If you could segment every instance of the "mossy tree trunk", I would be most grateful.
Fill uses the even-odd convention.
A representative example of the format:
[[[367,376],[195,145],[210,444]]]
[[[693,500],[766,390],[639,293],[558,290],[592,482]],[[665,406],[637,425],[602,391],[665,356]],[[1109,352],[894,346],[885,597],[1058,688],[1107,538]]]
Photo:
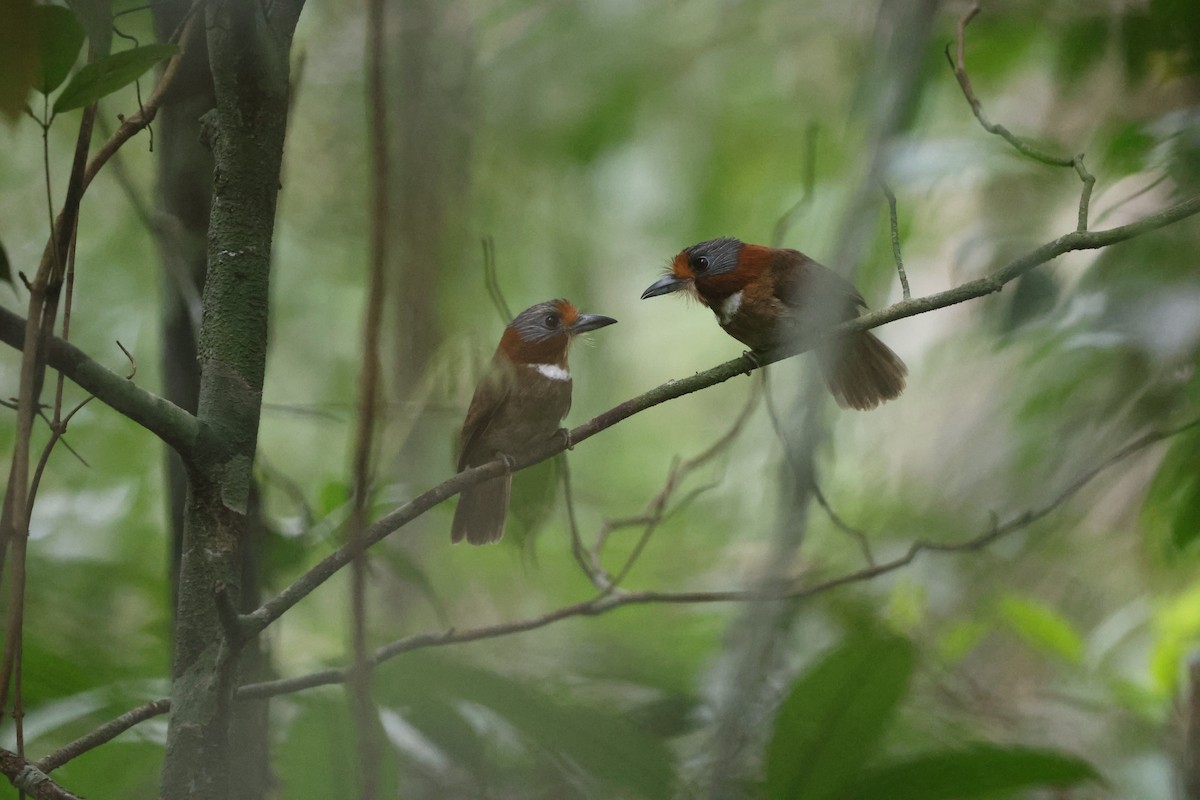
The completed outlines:
[[[303,0],[264,5],[236,0],[214,0],[207,8],[206,27],[216,106],[204,119],[204,132],[214,158],[213,196],[208,229],[208,258],[198,350],[201,377],[197,411],[202,433],[186,464],[187,490],[172,669],[172,708],[162,780],[162,797],[225,800],[231,792],[231,693],[237,681],[239,643],[222,622],[219,601],[234,609],[239,606],[243,558],[248,546],[252,469],[258,431],[267,345],[269,270],[289,95],[289,50]]]

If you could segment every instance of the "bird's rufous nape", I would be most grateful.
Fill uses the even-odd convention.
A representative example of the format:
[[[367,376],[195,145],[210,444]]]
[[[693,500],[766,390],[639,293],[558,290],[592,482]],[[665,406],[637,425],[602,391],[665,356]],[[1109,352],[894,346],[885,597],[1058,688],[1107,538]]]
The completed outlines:
[[[686,247],[672,259],[670,272],[647,288],[642,295],[643,299],[681,291],[689,292],[713,312],[724,331],[756,352],[766,352],[784,347],[814,347],[824,380],[840,407],[866,410],[902,394],[908,369],[900,358],[870,332],[864,331],[823,342],[828,328],[857,316],[865,301],[852,284],[799,251],[748,244],[731,237],[721,237]]]
[[[570,341],[578,335],[616,323],[615,318],[581,313],[565,298],[536,304],[518,314],[505,329],[488,370],[477,385],[462,428],[457,469],[461,471],[504,457],[518,458],[559,434],[560,424],[571,406],[572,382],[567,360]],[[503,535],[511,491],[512,474],[505,474],[462,491],[452,525],[452,540],[480,544],[498,541]]]

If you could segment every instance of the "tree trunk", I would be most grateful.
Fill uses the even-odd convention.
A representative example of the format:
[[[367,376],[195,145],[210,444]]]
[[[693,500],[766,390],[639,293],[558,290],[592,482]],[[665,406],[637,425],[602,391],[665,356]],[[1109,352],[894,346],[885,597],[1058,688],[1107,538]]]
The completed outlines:
[[[230,709],[240,644],[223,625],[218,603],[224,599],[229,609],[239,607],[243,559],[248,546],[251,473],[257,438],[265,366],[270,258],[289,92],[288,50],[302,2],[248,3],[238,0],[215,0],[208,5],[206,26],[216,101],[215,109],[204,116],[204,133],[215,163],[211,214],[208,227],[208,258],[198,350],[201,377],[197,413],[203,432],[187,468],[187,490],[172,671],[172,708],[162,780],[162,797],[225,800],[231,789]]]

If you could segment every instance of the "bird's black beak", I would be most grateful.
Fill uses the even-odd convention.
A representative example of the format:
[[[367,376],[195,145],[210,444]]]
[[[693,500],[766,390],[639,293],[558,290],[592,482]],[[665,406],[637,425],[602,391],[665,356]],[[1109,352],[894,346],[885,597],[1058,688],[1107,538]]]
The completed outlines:
[[[673,275],[667,275],[662,278],[651,285],[641,294],[641,299],[664,295],[680,290],[685,286],[686,281]]]
[[[606,316],[590,314],[581,314],[570,327],[571,334],[578,334],[594,330],[617,323],[616,319]]]

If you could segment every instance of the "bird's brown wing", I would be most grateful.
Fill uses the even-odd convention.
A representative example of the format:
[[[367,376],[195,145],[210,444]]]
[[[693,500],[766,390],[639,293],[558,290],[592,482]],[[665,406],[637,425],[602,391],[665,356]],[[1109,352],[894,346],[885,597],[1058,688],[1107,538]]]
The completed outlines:
[[[794,309],[818,306],[833,302],[844,302],[848,308],[848,316],[853,317],[858,307],[865,307],[865,301],[854,285],[844,278],[798,251],[792,250],[783,250],[771,266],[775,276],[774,289],[776,297],[787,306]]]
[[[490,458],[492,454],[483,452],[484,435],[511,391],[512,377],[497,361],[492,366],[477,386],[468,410],[460,435],[460,444],[457,470],[461,472],[474,462],[476,465]]]

